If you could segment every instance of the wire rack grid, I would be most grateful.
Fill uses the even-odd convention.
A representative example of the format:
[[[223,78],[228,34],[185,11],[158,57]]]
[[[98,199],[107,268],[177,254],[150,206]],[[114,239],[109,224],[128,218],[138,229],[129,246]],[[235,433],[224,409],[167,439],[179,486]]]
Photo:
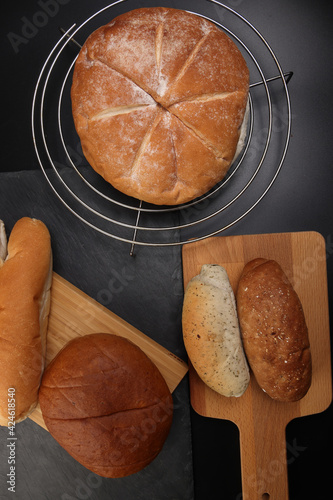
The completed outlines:
[[[74,126],[71,114],[70,93],[71,77],[77,56],[82,44],[78,42],[78,38],[85,38],[91,24],[102,18],[105,25],[105,15],[108,11],[107,23],[112,17],[112,9],[129,0],[118,0],[93,14],[79,26],[73,25],[64,32],[47,57],[38,77],[33,98],[31,115],[33,143],[40,166],[50,186],[63,205],[79,219],[93,229],[105,235],[130,244],[130,255],[134,255],[134,245],[159,246],[181,245],[220,234],[247,216],[266,195],[277,178],[286,157],[291,131],[291,106],[287,84],[293,72],[284,73],[274,52],[266,40],[250,22],[230,7],[215,0],[207,0],[207,4],[214,7],[212,16],[197,12],[192,12],[212,22],[229,35],[242,51],[250,70],[249,121],[246,142],[242,154],[230,169],[225,179],[203,196],[183,205],[167,207],[155,206],[126,196],[118,192],[91,169],[85,161]],[[218,22],[222,17],[227,23]]]

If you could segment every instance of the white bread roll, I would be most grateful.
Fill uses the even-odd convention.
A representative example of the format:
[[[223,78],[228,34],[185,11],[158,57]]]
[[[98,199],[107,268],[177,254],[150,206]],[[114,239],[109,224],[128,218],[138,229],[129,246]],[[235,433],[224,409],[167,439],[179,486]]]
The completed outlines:
[[[199,376],[207,386],[225,397],[239,397],[245,392],[250,380],[249,370],[243,349],[236,310],[235,298],[225,269],[218,265],[203,265],[200,274],[196,276],[189,282],[185,291],[182,316],[183,336],[186,350],[193,366]]]
[[[10,235],[7,248],[4,225],[0,223],[0,374],[0,425],[8,426],[8,389],[15,389],[15,393],[11,391],[15,400],[15,422],[19,422],[27,417],[35,409],[38,399],[38,392],[44,367],[46,346],[46,337],[50,300],[50,292],[52,277],[52,255],[49,231],[41,221],[25,217],[19,220],[15,225]]]

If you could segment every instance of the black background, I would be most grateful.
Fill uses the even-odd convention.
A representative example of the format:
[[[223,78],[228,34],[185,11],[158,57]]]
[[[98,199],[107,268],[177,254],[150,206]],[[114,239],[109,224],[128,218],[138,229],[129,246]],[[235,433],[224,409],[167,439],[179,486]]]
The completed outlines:
[[[324,236],[327,246],[328,288],[332,315],[333,260],[332,255],[333,230],[332,225],[333,202],[332,197],[333,174],[332,163],[332,88],[333,76],[332,53],[332,13],[331,2],[322,0],[313,1],[231,0],[225,3],[246,17],[266,38],[277,56],[284,71],[293,71],[294,75],[288,86],[292,105],[292,135],[287,156],[280,174],[268,194],[250,215],[229,230],[227,234],[255,234],[273,232],[306,231],[318,231]],[[47,12],[42,1],[8,1],[2,8],[1,25],[1,112],[0,215],[10,227],[18,217],[29,213],[21,213],[31,200],[31,214],[43,214],[52,209],[53,214],[44,216],[60,239],[55,250],[57,271],[92,295],[98,290],[89,281],[89,273],[80,276],[80,269],[88,269],[91,234],[88,229],[66,214],[46,186],[38,206],[38,197],[30,198],[16,187],[21,177],[33,191],[34,178],[44,187],[31,136],[31,104],[38,75],[48,54],[59,38],[59,25],[67,30],[74,22],[78,24],[108,3],[101,1],[59,1]],[[240,464],[237,428],[230,422],[203,418],[191,410],[194,493],[196,499],[216,499],[239,500],[241,496]],[[297,456],[289,454],[289,473],[290,499],[325,499],[331,492],[332,457],[332,406],[325,412],[293,421],[287,426],[286,441],[291,445],[296,442],[300,450]],[[134,264],[130,262],[128,272],[136,275],[127,291],[133,294],[126,297],[129,307],[124,307],[121,296],[109,307],[133,324],[154,337],[154,328],[158,325],[159,305],[165,292],[159,289],[156,274],[150,276],[143,257],[155,259],[154,270],[158,273],[165,259],[170,259],[173,272],[172,286],[181,287],[180,264],[180,253],[160,250],[144,250]],[[138,294],[150,300],[151,293],[157,296],[149,312],[151,320],[144,319],[144,310],[133,303],[145,273],[154,280],[150,292],[148,287]],[[15,498],[62,498],[59,492],[47,489],[47,461],[43,466],[42,485],[33,490],[27,489],[22,497],[17,494]],[[106,243],[113,257],[116,252],[119,265],[123,267],[129,262],[122,243],[105,241],[102,237],[97,243],[101,250]],[[89,498],[137,498],[122,486],[111,494],[105,489],[93,490]],[[77,225],[73,231],[84,235],[81,243],[66,244],[68,229],[60,229],[65,222]],[[182,8],[182,2],[151,2],[137,1],[135,7],[159,5]],[[190,483],[188,469],[192,467],[192,459],[189,451],[183,472],[188,482],[186,498],[193,496]],[[179,306],[181,295],[179,288],[173,304],[178,310],[169,320],[179,326]],[[181,346],[168,340],[164,344],[179,355],[184,356]],[[193,1],[193,9],[205,13],[207,1]],[[84,250],[85,255],[82,259],[82,266],[74,267],[78,256],[71,253]],[[29,474],[21,469],[19,481],[29,485]],[[41,444],[31,443],[32,460],[36,461],[36,451]],[[173,493],[162,498],[182,500],[181,493]],[[6,498],[5,486],[0,484],[0,498]],[[47,453],[52,453],[52,441],[48,440]],[[158,494],[152,489],[150,497],[159,500]],[[49,469],[50,476],[64,472]],[[162,482],[168,474],[166,469],[163,476],[157,479]],[[119,9],[129,10],[125,2]],[[39,482],[37,473],[33,481]],[[21,439],[25,440],[23,429]]]

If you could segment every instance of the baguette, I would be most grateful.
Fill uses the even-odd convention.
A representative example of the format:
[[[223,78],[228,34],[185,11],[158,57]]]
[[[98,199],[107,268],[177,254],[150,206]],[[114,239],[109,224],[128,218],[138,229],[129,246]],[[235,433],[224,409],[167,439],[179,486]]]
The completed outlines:
[[[44,366],[46,347],[46,335],[50,302],[50,292],[52,276],[52,255],[49,231],[41,221],[25,217],[19,220],[15,225],[10,235],[7,247],[3,222],[0,226],[0,368],[1,377],[0,384],[0,425],[7,426],[8,422],[8,389],[11,389],[11,398],[15,399],[15,422],[19,422],[26,418],[35,408],[38,400],[38,391]]]
[[[245,392],[250,380],[249,370],[243,350],[237,316],[235,298],[225,269],[217,265],[203,265],[199,275],[195,276],[189,283],[185,291],[182,318],[183,335],[185,347],[191,362],[197,373],[204,383],[219,394],[229,397],[239,397]]]
[[[276,261],[258,258],[246,264],[240,279],[237,292],[237,301],[238,313],[245,352],[251,368],[260,387],[273,399],[286,402],[297,401],[306,395],[311,383],[311,357],[307,326],[299,297],[280,266]]]

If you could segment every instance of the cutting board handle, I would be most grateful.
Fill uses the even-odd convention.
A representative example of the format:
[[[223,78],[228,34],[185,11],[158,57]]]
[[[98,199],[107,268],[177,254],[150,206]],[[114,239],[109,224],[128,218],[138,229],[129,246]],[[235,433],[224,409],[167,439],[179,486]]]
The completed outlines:
[[[267,421],[271,417],[265,417],[266,425],[259,419],[254,423],[254,428],[251,429],[251,424],[246,428],[240,429],[240,437],[242,480],[243,495],[242,500],[289,500],[288,487],[287,458],[285,434],[285,425],[267,425]],[[276,422],[274,418],[272,420]]]

